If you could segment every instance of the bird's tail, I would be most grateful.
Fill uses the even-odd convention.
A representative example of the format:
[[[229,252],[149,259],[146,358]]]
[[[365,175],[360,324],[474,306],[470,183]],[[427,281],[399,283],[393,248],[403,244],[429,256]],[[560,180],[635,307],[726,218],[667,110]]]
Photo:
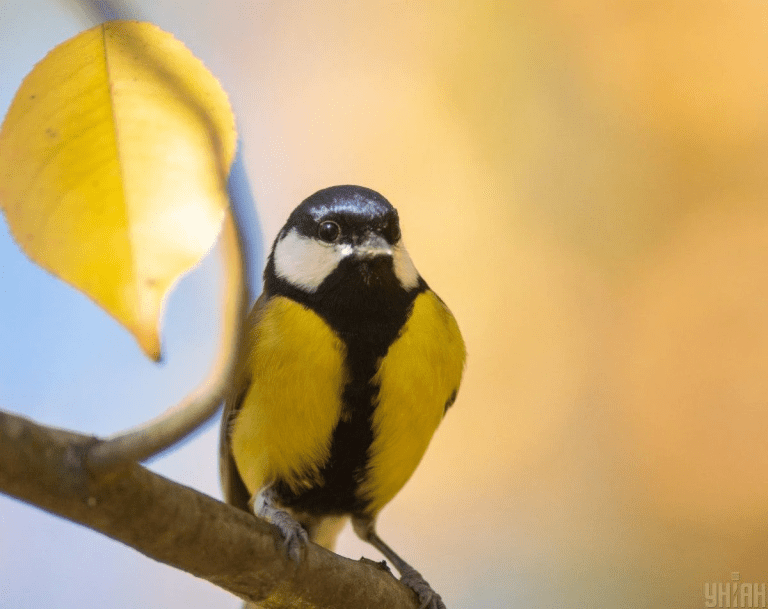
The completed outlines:
[[[331,551],[334,551],[337,539],[341,531],[350,518],[347,516],[338,516],[308,517],[300,515],[297,519],[307,531],[310,539],[314,543]]]

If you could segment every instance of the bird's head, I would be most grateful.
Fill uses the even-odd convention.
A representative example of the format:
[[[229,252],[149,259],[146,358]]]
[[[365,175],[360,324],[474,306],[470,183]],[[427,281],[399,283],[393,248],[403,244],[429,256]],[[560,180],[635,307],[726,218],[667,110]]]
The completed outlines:
[[[276,278],[309,295],[321,293],[342,287],[346,290],[389,290],[410,291],[420,286],[420,277],[403,244],[397,210],[379,193],[364,187],[345,185],[323,189],[304,200],[292,213],[278,235],[273,246],[267,271],[267,281],[271,272]]]

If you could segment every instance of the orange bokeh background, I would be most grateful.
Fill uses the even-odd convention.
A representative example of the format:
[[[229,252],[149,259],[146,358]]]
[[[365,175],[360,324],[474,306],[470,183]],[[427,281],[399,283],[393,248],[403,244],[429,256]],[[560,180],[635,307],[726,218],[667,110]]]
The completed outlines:
[[[768,428],[768,111],[766,5],[755,2],[621,2],[609,4],[588,2],[474,3],[426,7],[420,3],[275,4],[240,15],[252,32],[231,42],[232,69],[245,76],[231,92],[239,107],[245,154],[270,240],[294,205],[313,190],[335,183],[357,182],[379,190],[399,208],[409,249],[423,275],[455,312],[468,342],[469,361],[461,394],[412,482],[382,515],[381,528],[456,606],[482,606],[491,585],[506,589],[504,597],[535,605],[703,606],[703,582],[729,582],[733,571],[744,581],[765,581],[768,564],[768,451],[762,442]],[[345,533],[338,551],[354,556],[366,550]]]
[[[379,533],[433,583],[451,609],[526,607],[704,607],[704,583],[768,582],[768,245],[768,6],[764,0],[467,2],[239,0],[135,2],[150,19],[182,40],[221,78],[237,113],[245,165],[268,243],[300,200],[329,184],[358,183],[378,190],[400,210],[405,242],[420,272],[452,309],[465,335],[469,356],[463,387],[416,474],[380,517]],[[118,429],[174,401],[167,375],[200,375],[186,359],[206,358],[200,337],[215,317],[194,313],[165,370],[110,376],[118,347],[81,338],[75,317],[47,292],[17,290],[38,316],[24,338],[6,338],[7,363],[32,339],[29,385],[64,379],[41,395],[6,389],[4,408],[38,407],[22,413],[43,422],[84,430]],[[71,536],[97,566],[47,567],[51,545],[67,526],[7,500],[0,517],[0,572],[26,558],[22,575],[0,577],[0,606],[5,588],[31,599],[39,586],[56,607],[67,586],[108,606],[210,607],[214,597],[235,608],[240,601],[117,545],[87,549],[97,536],[78,529]],[[216,430],[209,431],[151,466],[215,494]],[[32,24],[7,48],[19,78],[45,51],[25,51]],[[346,530],[336,549],[351,558],[378,556]],[[61,26],[35,13],[23,23],[52,25],[48,36],[63,40],[88,23]],[[94,351],[97,363],[69,372],[73,345]],[[17,1],[6,14],[0,1],[0,29],[29,9]],[[168,306],[168,327],[193,308],[181,300]],[[89,428],[71,413],[82,400],[97,421]],[[179,286],[207,299],[195,272]],[[126,334],[121,354],[142,358]],[[133,396],[153,379],[153,401]],[[37,2],[41,15],[59,3]],[[116,567],[100,569],[114,553]]]

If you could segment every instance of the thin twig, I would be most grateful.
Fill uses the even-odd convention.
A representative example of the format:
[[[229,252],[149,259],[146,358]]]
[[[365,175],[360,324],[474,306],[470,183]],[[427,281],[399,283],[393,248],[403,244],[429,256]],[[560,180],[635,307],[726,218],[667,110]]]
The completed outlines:
[[[223,224],[221,236],[226,281],[222,285],[221,296],[223,312],[218,352],[213,367],[200,386],[177,405],[167,410],[155,419],[96,443],[88,450],[87,459],[89,466],[96,469],[109,468],[121,463],[132,461],[142,461],[162,451],[185,437],[216,413],[228,389],[239,349],[246,304],[243,276],[243,264],[237,228],[229,210]]]

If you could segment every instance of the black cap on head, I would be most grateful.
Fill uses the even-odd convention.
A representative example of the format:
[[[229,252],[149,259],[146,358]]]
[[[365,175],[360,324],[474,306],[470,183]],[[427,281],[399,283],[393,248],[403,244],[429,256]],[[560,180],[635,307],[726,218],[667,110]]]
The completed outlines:
[[[281,236],[294,227],[302,235],[312,237],[316,235],[319,224],[328,220],[338,223],[346,233],[358,233],[368,230],[380,232],[393,243],[399,238],[399,221],[396,209],[378,192],[361,186],[351,185],[341,185],[323,189],[306,198],[291,214],[281,232]]]

